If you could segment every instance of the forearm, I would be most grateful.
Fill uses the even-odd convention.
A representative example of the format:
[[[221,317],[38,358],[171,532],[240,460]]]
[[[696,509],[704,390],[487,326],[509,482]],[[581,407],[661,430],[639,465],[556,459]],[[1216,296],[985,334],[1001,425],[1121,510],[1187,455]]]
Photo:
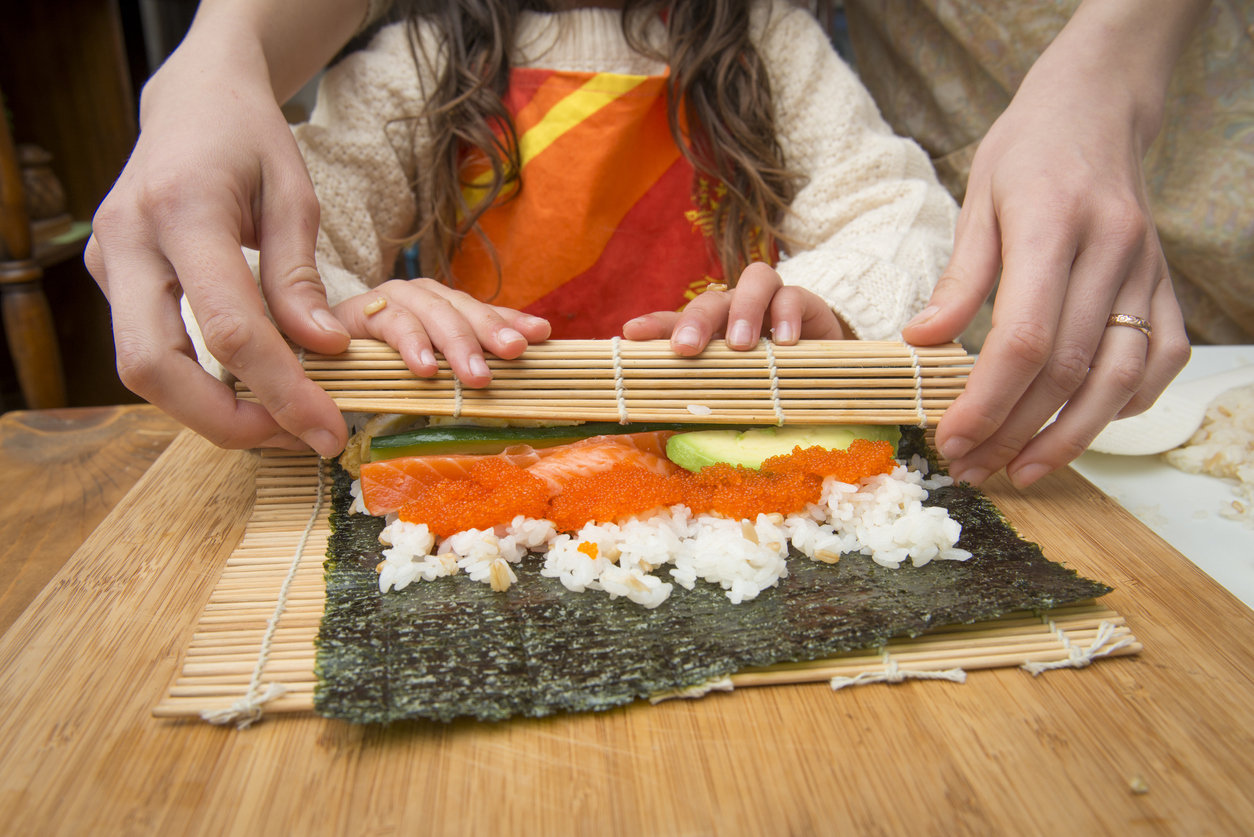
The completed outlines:
[[[148,99],[159,99],[167,88],[175,94],[187,83],[189,77],[226,73],[247,82],[268,84],[278,104],[287,100],[332,59],[365,21],[370,2],[366,0],[203,0],[185,40],[145,86],[140,116],[142,126]]]
[[[1174,66],[1195,28],[1210,4],[1210,0],[1085,0],[1027,75],[1016,97],[1057,97],[1071,91],[1087,98],[1094,107],[1114,107],[1127,111],[1118,115],[1131,119],[1143,153],[1160,129],[1166,92]]]

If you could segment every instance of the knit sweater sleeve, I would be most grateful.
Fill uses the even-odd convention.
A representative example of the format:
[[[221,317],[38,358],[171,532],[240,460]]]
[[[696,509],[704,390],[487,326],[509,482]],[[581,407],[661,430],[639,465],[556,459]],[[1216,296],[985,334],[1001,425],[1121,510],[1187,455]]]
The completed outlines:
[[[902,326],[923,307],[951,252],[958,208],[937,179],[926,154],[913,141],[893,135],[865,89],[831,47],[827,38],[809,13],[775,3],[758,46],[770,74],[779,141],[788,166],[806,177],[781,228],[792,244],[778,268],[785,283],[804,286],[825,298],[861,339],[899,339]]]
[[[382,30],[365,50],[352,54],[328,71],[320,83],[316,103],[310,121],[293,129],[319,200],[321,215],[316,251],[318,267],[332,305],[389,279],[402,240],[413,231],[419,219],[414,187],[418,176],[415,161],[426,138],[425,120],[420,118],[421,88],[404,25],[395,25]]]

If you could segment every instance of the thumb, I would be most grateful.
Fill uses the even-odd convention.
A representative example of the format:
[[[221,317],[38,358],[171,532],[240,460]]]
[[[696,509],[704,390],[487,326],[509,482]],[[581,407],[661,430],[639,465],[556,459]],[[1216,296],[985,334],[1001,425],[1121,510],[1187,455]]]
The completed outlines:
[[[958,225],[952,256],[932,293],[927,306],[903,327],[902,335],[905,341],[917,345],[933,345],[955,340],[972,321],[995,284],[1001,264],[1001,247],[999,227],[991,211],[976,210],[969,204],[964,206]]]
[[[299,345],[323,354],[337,354],[347,349],[350,334],[329,308],[325,289],[316,266],[315,247],[319,221],[319,206],[308,175],[302,168],[296,176],[272,179],[284,185],[276,187],[272,181],[264,191],[257,225],[262,289],[274,321],[284,333]]]

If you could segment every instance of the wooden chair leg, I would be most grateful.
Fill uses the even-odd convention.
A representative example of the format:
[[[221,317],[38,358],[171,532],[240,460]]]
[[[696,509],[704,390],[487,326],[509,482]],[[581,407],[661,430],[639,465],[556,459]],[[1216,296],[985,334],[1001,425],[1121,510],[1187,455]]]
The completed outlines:
[[[58,408],[66,406],[65,382],[56,333],[49,305],[42,286],[43,270],[32,260],[6,262],[0,266],[0,303],[8,346],[27,408],[32,409]]]

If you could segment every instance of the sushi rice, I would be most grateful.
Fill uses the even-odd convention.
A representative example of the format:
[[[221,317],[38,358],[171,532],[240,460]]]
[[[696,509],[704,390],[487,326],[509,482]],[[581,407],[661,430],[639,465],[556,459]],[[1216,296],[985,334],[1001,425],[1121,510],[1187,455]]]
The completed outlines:
[[[715,515],[695,515],[681,504],[617,522],[590,522],[574,534],[558,533],[551,521],[516,517],[508,526],[459,532],[438,542],[426,525],[401,521],[392,513],[379,538],[385,547],[378,569],[380,591],[384,593],[462,573],[501,592],[517,581],[517,569],[529,552],[542,555],[541,575],[559,580],[571,592],[601,591],[653,609],[666,600],[677,584],[691,591],[698,583],[719,585],[733,604],[751,600],[786,576],[789,545],[812,560],[834,564],[842,554],[862,553],[880,565],[894,569],[908,561],[917,568],[935,560],[968,560],[972,553],[955,547],[962,529],[943,507],[922,505],[931,489],[953,484],[947,475],[928,476],[928,463],[916,455],[908,465],[899,463],[892,473],[873,476],[853,485],[827,478],[819,503],[795,515],[761,514],[754,520],[735,520]],[[359,482],[354,482],[352,512],[364,514]]]

